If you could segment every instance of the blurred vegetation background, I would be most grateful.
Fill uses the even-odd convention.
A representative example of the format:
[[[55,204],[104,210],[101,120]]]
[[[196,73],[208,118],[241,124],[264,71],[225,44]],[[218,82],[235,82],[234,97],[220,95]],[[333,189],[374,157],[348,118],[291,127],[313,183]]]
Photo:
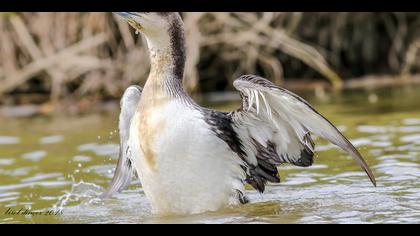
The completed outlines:
[[[238,75],[251,73],[260,75],[288,88],[313,88],[319,86],[340,90],[346,87],[365,86],[364,79],[374,77],[368,84],[372,85],[389,84],[419,80],[417,75],[420,70],[420,13],[199,13],[181,13],[185,23],[188,55],[185,78],[185,86],[191,93],[198,95],[209,92],[232,90],[232,82]],[[4,107],[25,104],[49,104],[43,107],[44,111],[52,110],[51,104],[75,104],[87,108],[98,102],[118,99],[126,87],[132,84],[143,84],[147,78],[149,67],[148,54],[144,39],[123,21],[110,13],[0,13],[0,105]]]

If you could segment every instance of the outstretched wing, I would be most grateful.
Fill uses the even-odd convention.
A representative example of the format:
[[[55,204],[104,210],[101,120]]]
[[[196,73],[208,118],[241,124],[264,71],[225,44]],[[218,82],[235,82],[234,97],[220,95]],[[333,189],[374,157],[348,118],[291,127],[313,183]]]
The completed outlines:
[[[120,146],[119,158],[116,170],[113,178],[108,188],[101,196],[102,198],[106,198],[110,196],[116,192],[120,191],[127,187],[131,180],[135,172],[130,159],[131,157],[131,152],[127,142],[129,138],[129,134],[132,118],[137,110],[138,104],[140,100],[142,89],[140,86],[130,86],[124,93],[120,103],[121,109],[119,120],[119,124]]]
[[[234,81],[234,87],[239,90],[242,98],[242,108],[232,114],[232,122],[239,137],[242,141],[243,148],[246,154],[246,162],[259,169],[254,178],[252,172],[248,182],[261,191],[266,181],[275,182],[267,178],[274,174],[273,167],[282,163],[290,163],[299,166],[312,166],[313,160],[314,144],[309,133],[311,132],[324,138],[344,150],[356,160],[369,177],[372,183],[376,186],[376,182],[373,174],[360,154],[357,150],[340,132],[335,126],[320,114],[307,102],[294,93],[279,87],[267,80],[257,76],[249,75],[245,75]]]

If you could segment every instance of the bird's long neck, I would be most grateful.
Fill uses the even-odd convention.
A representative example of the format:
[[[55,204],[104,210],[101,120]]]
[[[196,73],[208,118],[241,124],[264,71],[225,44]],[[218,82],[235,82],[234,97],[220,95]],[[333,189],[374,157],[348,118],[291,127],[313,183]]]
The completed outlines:
[[[186,57],[185,52],[185,43],[183,26],[181,20],[172,22],[166,32],[157,32],[146,37],[148,44],[151,64],[151,68],[148,80],[145,87],[151,86],[155,89],[163,89],[167,91],[172,95],[184,92],[182,85]]]

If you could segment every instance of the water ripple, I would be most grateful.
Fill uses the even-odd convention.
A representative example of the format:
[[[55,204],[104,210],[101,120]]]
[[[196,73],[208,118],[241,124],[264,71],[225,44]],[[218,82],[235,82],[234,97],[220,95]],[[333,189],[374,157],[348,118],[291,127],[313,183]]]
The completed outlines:
[[[4,145],[19,144],[20,142],[20,138],[16,137],[8,136],[0,136],[0,145]]]
[[[23,154],[22,157],[23,158],[27,160],[30,160],[35,162],[39,161],[45,157],[46,157],[47,153],[46,151],[40,150],[39,151],[35,151],[28,153]]]
[[[62,142],[64,140],[64,136],[60,135],[54,135],[56,136],[51,136],[43,137],[40,139],[40,143],[43,144],[53,144]]]

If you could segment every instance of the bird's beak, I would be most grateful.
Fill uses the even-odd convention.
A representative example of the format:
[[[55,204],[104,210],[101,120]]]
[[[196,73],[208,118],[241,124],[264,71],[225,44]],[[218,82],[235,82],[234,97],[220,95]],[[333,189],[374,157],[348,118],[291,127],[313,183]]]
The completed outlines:
[[[143,27],[142,26],[138,21],[140,17],[140,15],[134,12],[112,12],[115,14],[121,17],[125,20],[133,27],[138,31],[143,31]]]
[[[135,16],[136,16],[134,13],[130,12],[112,12],[115,14],[127,20],[129,20],[133,18]]]

